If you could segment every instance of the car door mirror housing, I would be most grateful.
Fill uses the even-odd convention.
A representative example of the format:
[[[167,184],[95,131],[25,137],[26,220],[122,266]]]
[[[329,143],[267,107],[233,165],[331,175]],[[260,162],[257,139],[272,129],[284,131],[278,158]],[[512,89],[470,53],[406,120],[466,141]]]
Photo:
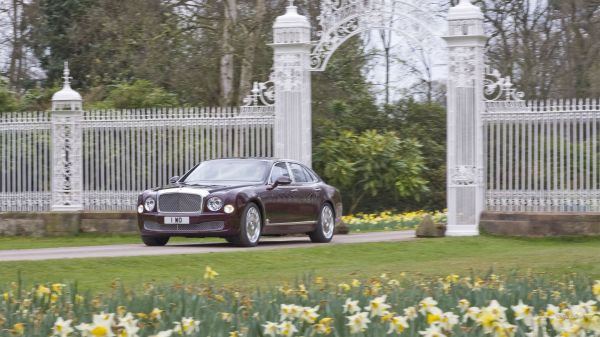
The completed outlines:
[[[176,183],[179,180],[180,176],[174,176],[170,178],[169,181],[172,184]]]
[[[279,186],[288,185],[289,185],[293,182],[292,181],[289,177],[283,176],[281,176],[275,180],[269,188],[270,190],[274,189]]]

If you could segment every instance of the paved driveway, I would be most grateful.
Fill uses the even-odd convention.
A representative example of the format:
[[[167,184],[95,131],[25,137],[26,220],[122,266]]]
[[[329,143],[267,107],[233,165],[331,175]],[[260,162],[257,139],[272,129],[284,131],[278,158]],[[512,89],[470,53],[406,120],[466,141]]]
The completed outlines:
[[[254,248],[247,248],[233,247],[225,243],[181,244],[174,244],[163,247],[147,247],[142,244],[136,244],[78,247],[8,250],[0,251],[0,261],[16,261],[76,258],[111,257],[143,256],[160,255],[187,254],[220,253],[233,252],[243,250],[269,250],[287,248],[300,248],[316,246],[321,244],[314,244],[304,237],[262,238],[259,246]],[[341,244],[411,240],[415,238],[415,231],[400,231],[396,232],[381,232],[345,235],[336,235],[331,244]]]

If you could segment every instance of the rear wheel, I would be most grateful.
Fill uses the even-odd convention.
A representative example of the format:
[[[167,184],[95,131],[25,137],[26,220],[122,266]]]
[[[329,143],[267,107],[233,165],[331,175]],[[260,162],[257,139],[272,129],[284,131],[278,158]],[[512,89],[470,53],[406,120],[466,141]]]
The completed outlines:
[[[262,227],[262,223],[261,214],[259,209],[257,205],[253,203],[249,203],[244,210],[240,223],[240,230],[238,236],[232,237],[230,242],[238,246],[247,247],[252,247],[257,245],[260,238]]]
[[[312,242],[319,243],[326,243],[331,241],[333,237],[335,224],[335,218],[333,210],[330,204],[326,204],[322,206],[318,222],[316,227],[314,231],[309,233],[309,236]]]
[[[159,237],[141,236],[142,240],[146,246],[165,246],[168,242],[170,238],[171,237]]]

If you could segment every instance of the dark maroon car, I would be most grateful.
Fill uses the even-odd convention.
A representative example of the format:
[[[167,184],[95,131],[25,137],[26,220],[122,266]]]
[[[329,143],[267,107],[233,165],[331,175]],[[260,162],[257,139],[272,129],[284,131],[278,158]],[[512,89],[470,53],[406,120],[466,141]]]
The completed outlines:
[[[300,163],[289,160],[255,159],[221,159],[202,162],[183,176],[171,178],[171,185],[145,191],[138,196],[138,224],[143,242],[149,246],[161,246],[166,244],[172,236],[191,237],[221,237],[236,245],[249,247],[257,245],[260,235],[307,234],[313,242],[328,242],[332,239],[335,226],[341,221],[342,205],[339,191],[323,182],[314,171]]]

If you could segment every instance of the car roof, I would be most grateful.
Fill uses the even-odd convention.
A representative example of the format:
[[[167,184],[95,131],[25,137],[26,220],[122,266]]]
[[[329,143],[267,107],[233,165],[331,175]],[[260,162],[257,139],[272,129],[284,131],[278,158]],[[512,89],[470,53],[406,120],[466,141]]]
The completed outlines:
[[[207,161],[228,160],[247,160],[264,161],[271,162],[273,163],[282,161],[295,163],[302,164],[301,162],[294,160],[290,159],[278,158],[256,157],[232,157],[230,158],[219,158],[207,160]]]

